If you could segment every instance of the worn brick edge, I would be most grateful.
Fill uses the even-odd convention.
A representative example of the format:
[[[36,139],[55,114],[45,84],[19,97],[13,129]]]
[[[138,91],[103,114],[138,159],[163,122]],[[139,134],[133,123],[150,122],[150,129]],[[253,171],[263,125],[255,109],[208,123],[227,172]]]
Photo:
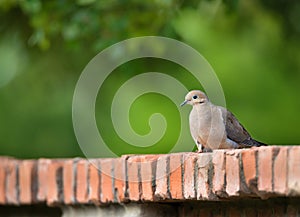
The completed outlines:
[[[160,202],[195,200],[201,200],[214,201],[241,198],[257,198],[266,199],[272,197],[300,197],[300,146],[269,146],[257,148],[233,150],[217,150],[211,153],[181,153],[154,155],[129,155],[118,158],[102,159],[55,159],[21,160],[5,157],[0,157],[0,205],[12,205],[45,203],[51,206],[60,205],[93,204],[98,205],[114,203],[141,202]]]

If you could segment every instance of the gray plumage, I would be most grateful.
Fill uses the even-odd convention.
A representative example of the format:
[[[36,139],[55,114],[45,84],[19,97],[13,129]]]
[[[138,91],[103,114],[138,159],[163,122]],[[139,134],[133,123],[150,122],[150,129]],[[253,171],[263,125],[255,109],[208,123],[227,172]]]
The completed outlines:
[[[198,90],[193,90],[186,95],[185,100],[181,105],[189,104],[193,106],[189,119],[190,127],[191,134],[200,152],[204,150],[211,149],[223,149],[244,148],[248,147],[266,145],[251,138],[250,134],[247,131],[239,122],[233,114],[225,108],[220,106],[217,106],[211,103],[206,95],[202,92]]]

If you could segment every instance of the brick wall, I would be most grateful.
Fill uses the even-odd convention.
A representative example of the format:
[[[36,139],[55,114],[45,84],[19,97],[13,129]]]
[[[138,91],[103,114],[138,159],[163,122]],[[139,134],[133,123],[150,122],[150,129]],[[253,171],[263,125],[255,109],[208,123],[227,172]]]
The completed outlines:
[[[240,210],[235,216],[249,216],[245,214],[248,208],[258,213],[258,207],[269,207],[269,211],[274,214],[276,207],[284,213],[293,212],[298,213],[297,203],[300,192],[300,146],[271,146],[250,149],[230,150],[218,150],[211,153],[181,153],[161,155],[131,155],[108,159],[57,159],[21,160],[4,157],[0,158],[0,205],[6,206],[25,205],[36,205],[45,204],[51,207],[55,206],[98,205],[137,203],[163,203],[174,204],[179,216],[188,216],[191,212],[197,213],[190,216],[200,216],[199,212],[205,210],[212,216],[222,216],[231,211],[231,207],[236,207],[235,211]],[[228,203],[234,203],[227,207]],[[214,213],[220,211],[220,215]]]

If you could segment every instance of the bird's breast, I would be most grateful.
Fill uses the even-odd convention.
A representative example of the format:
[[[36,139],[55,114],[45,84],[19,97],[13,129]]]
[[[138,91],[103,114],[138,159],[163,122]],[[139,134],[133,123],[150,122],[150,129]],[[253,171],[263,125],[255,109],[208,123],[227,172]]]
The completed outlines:
[[[225,142],[226,138],[225,126],[223,121],[222,112],[216,107],[201,108],[194,106],[190,114],[190,128],[192,136],[195,140],[200,140],[201,144],[205,147],[213,149],[216,149],[223,146],[222,144]]]

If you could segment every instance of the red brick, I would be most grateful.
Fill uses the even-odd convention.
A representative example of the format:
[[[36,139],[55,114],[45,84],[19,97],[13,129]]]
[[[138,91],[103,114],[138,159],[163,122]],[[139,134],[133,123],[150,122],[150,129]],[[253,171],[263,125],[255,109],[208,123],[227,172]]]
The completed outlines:
[[[162,154],[154,154],[152,155],[145,155],[142,159],[141,157],[142,161],[140,162],[156,162],[159,157],[164,155]]]
[[[127,160],[127,164],[128,186],[128,191],[129,199],[132,201],[139,201],[140,199],[140,195],[141,193],[139,189],[139,182],[138,169],[140,166],[140,160],[138,156],[136,157],[131,157]]]
[[[171,155],[170,156],[170,190],[171,198],[174,199],[183,199],[183,193],[182,184],[183,186],[182,179],[182,154],[173,154]]]
[[[153,191],[152,187],[153,175],[154,171],[153,170],[154,161],[145,159],[145,160],[141,162],[141,171],[142,189],[142,194],[141,199],[145,201],[152,201],[153,199]]]
[[[0,160],[0,205],[6,203],[6,199],[5,194],[6,196],[6,191],[5,187],[6,185],[5,181],[6,179],[6,172],[7,162],[12,159],[1,157]]]
[[[38,182],[37,191],[37,200],[42,202],[46,200],[48,192],[48,167],[51,162],[51,160],[47,159],[39,159],[38,162],[38,166],[37,170],[38,178],[37,176]]]
[[[159,157],[157,161],[156,172],[156,184],[155,197],[158,199],[164,199],[169,198],[168,187],[168,178],[167,167],[168,155],[163,155]]]
[[[18,161],[14,160],[12,160],[7,162],[7,166],[6,185],[6,200],[8,204],[11,204],[18,205],[19,203],[17,196],[17,187],[18,189],[17,182],[17,169]]]
[[[5,170],[6,170],[5,166],[2,162],[0,165],[0,204],[4,204],[6,203],[5,194],[5,182],[6,174]]]
[[[125,173],[126,161],[126,157],[121,157],[123,158],[115,159],[114,162],[114,177],[115,181],[114,192],[116,196],[117,202],[123,202],[127,199],[125,198],[126,184],[126,177]]]
[[[187,199],[193,199],[197,197],[196,192],[196,188],[195,190],[196,185],[195,180],[195,173],[196,175],[195,167],[197,163],[198,155],[199,154],[193,153],[188,153],[190,154],[185,154],[183,155],[184,171],[184,198]]]
[[[287,164],[288,160],[287,156],[287,152],[288,148],[286,147],[278,147],[277,151],[278,151],[273,163],[274,165],[274,178],[273,183],[274,181],[274,187],[273,191],[276,193],[285,195],[286,193],[287,195],[287,169],[288,171]]]
[[[21,204],[29,204],[32,202],[34,194],[33,196],[32,194],[31,187],[33,183],[32,184],[33,169],[34,171],[35,161],[33,160],[24,160],[19,162],[19,199]]]
[[[62,175],[63,169],[63,165],[64,161],[62,160],[52,160],[50,164],[48,165],[47,186],[48,184],[47,197],[47,204],[51,206],[58,204],[62,202],[62,196],[63,186],[61,186],[62,182],[62,178],[63,174]]]
[[[142,162],[141,165],[141,177],[142,183],[141,181],[142,187],[142,191],[141,200],[146,201],[152,201],[153,199],[152,181],[152,163],[150,162]]]
[[[288,162],[288,184],[289,194],[295,196],[300,194],[300,147],[294,146],[288,150],[288,157],[289,155]]]
[[[271,192],[272,190],[272,160],[273,148],[269,147],[260,147],[258,150],[258,190],[264,192]]]
[[[239,157],[241,150],[234,150],[230,151],[227,151],[226,154],[226,192],[228,195],[229,196],[238,196],[241,189],[240,182],[240,174]]]
[[[253,187],[254,184],[256,188],[257,183],[256,164],[256,157],[257,149],[246,149],[241,152],[242,163],[243,165],[243,169],[245,180],[246,183],[249,188]]]
[[[76,185],[76,200],[81,204],[89,203],[88,202],[88,181],[87,183],[88,175],[88,168],[87,161],[85,160],[80,160],[77,162],[77,166]]]
[[[225,189],[225,174],[226,158],[225,151],[223,150],[216,150],[213,152],[212,161],[214,170],[213,183],[213,187],[212,191],[214,194],[221,195],[224,193]]]
[[[142,192],[140,192],[142,201],[143,200],[153,200],[152,182],[154,178],[154,173],[155,171],[153,170],[158,158],[162,155],[142,155],[138,156],[131,156],[130,161],[131,163],[135,162],[135,163],[139,162],[140,164],[140,168],[141,182]]]
[[[99,177],[100,171],[99,173],[100,169],[97,160],[90,160],[88,166],[89,182],[88,184],[89,188],[88,201],[91,202],[96,205],[99,205],[100,201],[100,197],[99,199],[100,193],[100,175]]]
[[[203,153],[199,155],[197,163],[198,167],[197,187],[197,199],[208,199],[210,194],[209,177],[209,169],[212,162],[212,154],[210,153]]]
[[[100,194],[100,199],[101,203],[110,203],[114,201],[113,186],[113,179],[112,172],[113,164],[112,159],[101,159],[100,164],[101,176],[100,180],[101,178],[100,187],[101,185]]]
[[[66,160],[63,165],[63,184],[64,202],[66,204],[71,204],[75,202],[74,197],[74,184],[75,186],[74,179],[75,181],[74,172],[74,163],[72,159],[70,160]]]
[[[93,160],[99,163],[102,169],[99,173],[96,167],[82,160],[75,164],[72,159],[60,160],[53,160],[41,159],[37,161],[28,160],[20,161],[12,159],[5,161],[0,156],[0,204],[32,204],[36,202],[36,196],[40,204],[47,199],[48,205],[66,205],[78,203],[83,204],[91,202],[95,204],[116,202],[121,203],[126,201],[127,189],[131,200],[136,201],[142,200],[146,201],[170,199],[205,199],[212,200],[212,193],[219,194],[224,192],[231,196],[241,196],[252,200],[243,192],[244,188],[241,182],[241,171],[240,164],[242,164],[245,183],[249,186],[260,185],[258,195],[268,193],[275,193],[271,196],[281,197],[287,195],[300,196],[300,147],[293,146],[285,147],[263,147],[244,150],[217,150],[212,153],[192,154],[183,153],[167,155],[154,155],[130,156],[127,163],[127,158]],[[282,208],[277,209],[278,204],[274,207],[267,207],[253,208],[253,215],[247,214],[248,209],[239,211],[247,216],[271,216],[271,210],[274,216],[280,216],[284,214],[288,216],[295,216],[298,211],[296,205],[288,207],[286,214]],[[38,179],[38,192],[35,196],[35,179]],[[219,214],[219,210],[212,209],[211,214],[215,216]],[[156,175],[155,185],[153,186],[153,175]],[[128,183],[126,183],[126,168],[128,173]],[[34,179],[36,166],[38,174]],[[153,198],[153,191],[155,187],[155,198]],[[202,210],[207,205],[203,205]],[[226,176],[226,182],[223,181]]]

